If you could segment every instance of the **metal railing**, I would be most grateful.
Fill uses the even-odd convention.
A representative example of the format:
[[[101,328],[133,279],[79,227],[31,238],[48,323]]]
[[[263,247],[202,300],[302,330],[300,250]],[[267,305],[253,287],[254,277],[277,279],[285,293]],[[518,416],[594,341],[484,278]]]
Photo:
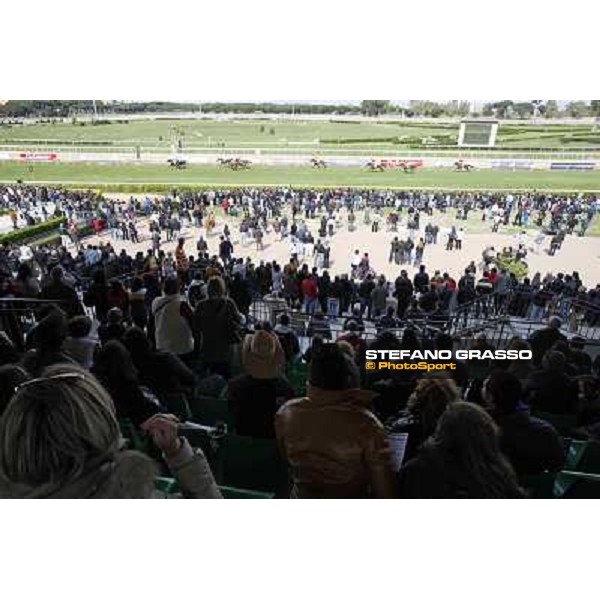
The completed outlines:
[[[421,148],[387,145],[379,143],[354,145],[350,147],[344,144],[327,143],[305,147],[292,142],[267,144],[249,142],[235,146],[203,145],[188,145],[175,153],[182,156],[205,155],[259,155],[266,156],[281,155],[292,156],[296,155],[309,157],[315,154],[332,157],[364,157],[449,158],[447,157],[490,159],[504,158],[511,159],[551,160],[596,160],[600,158],[600,148],[584,148],[571,150],[546,148],[535,149],[509,148],[494,148],[485,150],[456,147]],[[63,143],[40,144],[24,143],[20,144],[4,143],[0,144],[0,152],[45,152],[66,153],[70,155],[102,154],[109,155],[124,155],[135,158],[139,149],[140,156],[155,155],[172,155],[173,151],[170,145],[142,145],[138,146],[129,144],[101,145],[80,145],[67,142]]]
[[[18,350],[22,351],[25,346],[25,336],[35,323],[35,312],[45,306],[52,305],[62,306],[64,302],[56,300],[51,300],[24,298],[14,298],[4,297],[0,299],[0,330],[5,332],[9,338]]]
[[[563,296],[556,297],[544,307],[535,319],[530,318],[532,311],[532,300],[519,304],[519,292],[513,292],[503,295],[494,292],[489,294],[481,295],[469,302],[454,307],[447,313],[426,314],[418,318],[399,319],[399,327],[390,330],[400,338],[407,328],[414,329],[420,337],[430,338],[441,332],[447,332],[456,339],[467,342],[481,332],[498,342],[505,342],[515,336],[526,338],[535,330],[545,326],[544,321],[552,315],[560,316],[563,321],[563,331],[570,336],[577,335],[591,342],[600,342],[600,307],[581,299]],[[274,326],[278,316],[284,312],[290,316],[291,326],[298,335],[308,337],[308,328],[312,314],[304,311],[288,308],[273,308],[261,299],[255,299],[250,308],[250,316],[253,322],[269,321]],[[323,322],[327,324],[333,337],[342,331],[344,321],[352,315],[348,314],[333,316],[326,314],[322,316]],[[365,339],[374,339],[382,329],[376,321],[362,318],[364,329],[361,333]]]

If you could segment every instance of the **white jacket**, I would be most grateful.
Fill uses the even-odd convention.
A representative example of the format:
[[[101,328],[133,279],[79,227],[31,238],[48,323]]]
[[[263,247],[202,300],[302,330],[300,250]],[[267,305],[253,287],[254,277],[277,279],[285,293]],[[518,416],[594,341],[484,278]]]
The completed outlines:
[[[181,306],[182,300],[179,295],[172,295],[155,298],[152,304],[152,311],[155,321],[155,333],[157,350],[169,351],[178,355],[186,354],[192,352],[194,348],[194,341],[192,331],[188,320],[181,315]]]

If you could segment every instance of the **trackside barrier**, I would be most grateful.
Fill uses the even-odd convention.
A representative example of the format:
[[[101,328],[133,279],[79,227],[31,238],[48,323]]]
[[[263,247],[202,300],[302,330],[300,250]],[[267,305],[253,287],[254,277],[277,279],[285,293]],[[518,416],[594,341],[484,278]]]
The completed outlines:
[[[551,170],[594,170],[596,167],[596,163],[592,162],[553,162],[549,165]]]

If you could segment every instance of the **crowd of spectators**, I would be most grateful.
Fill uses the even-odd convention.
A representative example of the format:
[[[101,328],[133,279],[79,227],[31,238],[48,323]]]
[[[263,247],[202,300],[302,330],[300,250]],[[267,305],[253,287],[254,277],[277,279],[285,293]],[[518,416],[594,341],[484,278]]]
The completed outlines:
[[[286,495],[299,498],[394,497],[526,497],[528,476],[561,470],[565,457],[561,434],[544,414],[571,417],[573,434],[589,440],[600,437],[599,364],[585,350],[582,338],[566,339],[561,320],[576,318],[598,326],[600,287],[586,289],[577,273],[520,280],[490,263],[480,269],[470,264],[459,278],[420,266],[414,276],[403,270],[394,282],[368,272],[361,282],[350,272],[330,276],[327,270],[300,264],[294,254],[286,265],[238,258],[227,245],[212,257],[199,239],[197,255],[187,256],[180,242],[173,257],[155,247],[131,256],[124,250],[117,254],[110,243],[68,249],[39,247],[26,256],[6,244],[0,251],[0,297],[13,309],[19,301],[45,301],[31,307],[36,322],[5,331],[0,338],[0,494],[12,497],[149,497],[157,474],[173,474],[186,497],[221,498],[210,461],[201,448],[194,448],[182,433],[183,423],[203,423],[195,400],[213,394],[226,403],[230,430],[243,437],[275,441],[290,471]],[[456,342],[446,332],[424,338],[410,325],[421,316],[441,320],[462,307],[474,310],[550,319],[527,339],[513,339],[508,347],[532,350],[532,361],[465,361],[449,377],[424,375],[417,371],[365,371],[365,349],[451,349]],[[146,455],[123,447],[122,434],[126,424],[152,442]],[[308,350],[290,323],[290,310],[302,308],[310,313]],[[395,468],[389,439],[400,433],[409,433],[402,466]],[[200,204],[226,203],[226,211],[237,210],[225,194],[210,192],[200,195]],[[404,193],[374,193],[368,197],[384,204],[411,197]],[[280,205],[258,192],[259,219]],[[544,206],[547,196],[533,194],[513,200],[518,205]],[[343,332],[335,339],[326,317],[343,317]],[[124,215],[153,210],[152,204],[134,202]],[[377,338],[365,338],[365,319],[376,320]],[[315,193],[316,202],[333,202],[334,193]],[[473,347],[492,347],[490,342],[480,335]],[[265,318],[256,319],[256,304],[267,307]],[[312,193],[305,192],[300,209],[312,202]],[[198,197],[188,197],[177,206],[189,201],[193,213]],[[201,207],[191,220],[208,218]],[[578,199],[570,199],[568,206],[586,206]],[[93,199],[79,196],[75,203],[91,203]],[[470,202],[484,202],[483,197],[468,196]],[[284,199],[293,192],[277,191]]]

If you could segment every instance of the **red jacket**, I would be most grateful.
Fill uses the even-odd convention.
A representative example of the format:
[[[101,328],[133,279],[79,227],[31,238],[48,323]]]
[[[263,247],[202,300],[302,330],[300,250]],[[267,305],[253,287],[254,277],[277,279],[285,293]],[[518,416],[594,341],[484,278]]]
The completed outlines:
[[[455,291],[457,286],[456,282],[453,278],[449,277],[444,281],[446,288],[450,291]]]
[[[302,293],[305,298],[316,298],[318,294],[318,289],[316,284],[312,277],[310,277],[303,280],[301,286]]]

